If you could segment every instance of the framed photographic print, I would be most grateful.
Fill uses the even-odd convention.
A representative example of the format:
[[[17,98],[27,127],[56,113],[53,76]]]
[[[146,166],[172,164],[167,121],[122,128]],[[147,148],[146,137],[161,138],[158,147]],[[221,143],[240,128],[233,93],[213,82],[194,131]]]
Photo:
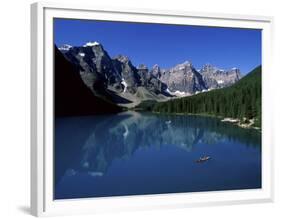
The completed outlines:
[[[273,192],[272,177],[272,105],[270,81],[274,77],[271,70],[272,34],[272,18],[256,16],[128,9],[98,8],[94,6],[78,6],[36,3],[31,6],[32,40],[32,87],[31,204],[32,214],[38,216],[156,208],[272,201]]]

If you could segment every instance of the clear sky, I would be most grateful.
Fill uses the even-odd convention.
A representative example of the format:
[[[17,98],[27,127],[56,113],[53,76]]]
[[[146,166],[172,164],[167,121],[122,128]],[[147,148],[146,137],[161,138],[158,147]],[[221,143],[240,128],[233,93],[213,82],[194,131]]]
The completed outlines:
[[[63,19],[55,19],[54,24],[54,31],[55,43],[58,47],[63,44],[69,44],[75,46],[81,46],[90,41],[95,41],[100,42],[111,57],[121,54],[128,56],[134,65],[144,64],[151,68],[154,64],[158,64],[161,68],[168,68],[187,60],[192,62],[195,68],[199,69],[206,63],[212,64],[223,69],[229,69],[235,67],[239,68],[244,75],[255,67],[261,64],[261,30],[229,28],[220,28],[197,26],[154,24],[119,22],[96,21]]]

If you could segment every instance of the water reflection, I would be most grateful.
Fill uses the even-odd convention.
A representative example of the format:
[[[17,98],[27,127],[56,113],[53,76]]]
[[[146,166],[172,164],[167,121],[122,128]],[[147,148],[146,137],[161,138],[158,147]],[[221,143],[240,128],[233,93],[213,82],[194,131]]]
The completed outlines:
[[[167,147],[174,147],[186,153],[191,152],[201,145],[214,147],[218,144],[228,144],[237,143],[260,150],[261,140],[261,135],[257,130],[243,129],[228,123],[222,123],[219,119],[196,116],[180,116],[158,115],[149,113],[126,112],[115,115],[103,115],[88,117],[62,118],[56,119],[56,137],[55,141],[56,161],[55,175],[56,185],[64,175],[70,176],[74,176],[79,172],[87,173],[90,176],[97,178],[105,175],[114,160],[123,159],[129,159],[136,151],[147,148],[152,148],[156,150]]]

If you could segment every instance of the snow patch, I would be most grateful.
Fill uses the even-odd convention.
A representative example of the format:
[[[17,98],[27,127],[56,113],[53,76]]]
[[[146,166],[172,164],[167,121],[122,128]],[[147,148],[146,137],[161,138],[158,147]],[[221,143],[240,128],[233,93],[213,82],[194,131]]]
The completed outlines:
[[[191,94],[187,92],[181,91],[178,90],[173,92],[171,91],[167,88],[166,91],[168,93],[175,96],[180,97],[190,96]]]
[[[85,55],[85,53],[79,53],[78,55],[82,57],[86,56]]]
[[[222,80],[218,80],[217,83],[219,84],[223,84],[225,82]]]
[[[170,93],[178,97],[180,97],[189,96],[190,94],[186,92],[182,91],[184,92],[180,91],[176,90],[178,91],[172,92]]]
[[[128,86],[125,80],[124,79],[123,77],[121,83],[124,87],[123,93],[125,93],[127,89]]]
[[[165,91],[170,94],[171,94],[171,91],[167,88]]]
[[[68,51],[73,47],[71,45],[65,44],[58,48],[60,51]]]
[[[84,47],[90,47],[99,45],[101,44],[95,41],[93,42],[87,42],[87,43],[82,46]]]

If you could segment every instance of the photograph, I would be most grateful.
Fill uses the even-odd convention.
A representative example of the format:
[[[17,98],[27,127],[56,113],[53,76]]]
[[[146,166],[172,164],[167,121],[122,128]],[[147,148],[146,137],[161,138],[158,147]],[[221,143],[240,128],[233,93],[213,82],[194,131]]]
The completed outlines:
[[[57,18],[53,18],[53,68],[54,130],[53,157],[54,169],[53,196],[54,200],[163,194],[262,189],[262,29],[154,23]]]

